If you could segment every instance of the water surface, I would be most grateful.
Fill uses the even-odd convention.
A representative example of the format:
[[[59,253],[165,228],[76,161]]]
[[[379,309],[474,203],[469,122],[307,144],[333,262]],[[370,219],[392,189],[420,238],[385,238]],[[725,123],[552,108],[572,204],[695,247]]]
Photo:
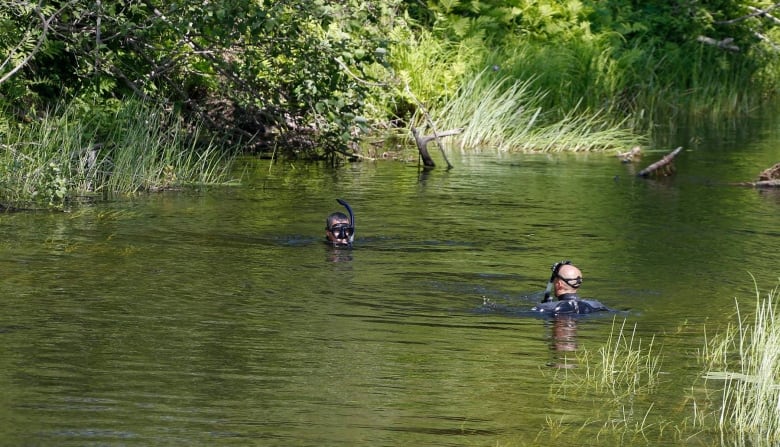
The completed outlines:
[[[60,213],[22,213],[0,215],[3,313],[0,317],[0,408],[4,421],[0,444],[54,446],[200,445],[331,446],[616,445],[649,442],[604,435],[605,427],[646,423],[650,445],[681,445],[672,426],[693,417],[702,397],[701,365],[696,361],[707,331],[717,331],[733,320],[736,297],[752,308],[756,291],[753,278],[763,294],[778,283],[780,193],[728,185],[752,179],[780,159],[778,125],[732,141],[703,135],[654,148],[635,166],[605,155],[515,155],[491,152],[449,155],[456,168],[421,174],[413,163],[365,162],[339,167],[251,160],[243,186],[128,198]],[[623,321],[641,342],[662,352],[661,385],[634,401],[612,403],[598,391],[574,388],[565,375],[584,370],[574,352],[597,352]],[[572,259],[584,271],[583,295],[601,300],[619,313],[556,323],[528,315],[545,287],[552,262]],[[357,214],[356,244],[353,250],[335,250],[323,244],[325,215],[342,209],[334,199],[346,198]],[[655,180],[637,179],[633,174],[679,143],[686,146],[673,177]],[[720,442],[719,434],[705,429],[686,443],[709,446]]]

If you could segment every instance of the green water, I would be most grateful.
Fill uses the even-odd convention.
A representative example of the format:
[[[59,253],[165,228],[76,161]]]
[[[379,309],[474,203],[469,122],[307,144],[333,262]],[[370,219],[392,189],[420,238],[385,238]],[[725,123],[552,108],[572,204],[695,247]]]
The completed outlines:
[[[752,179],[780,159],[778,128],[770,126],[758,136],[729,139],[701,137],[679,157],[676,176],[660,181],[636,179],[631,173],[660,157],[671,143],[632,167],[605,155],[449,154],[456,169],[420,175],[415,166],[396,162],[363,162],[342,167],[250,161],[243,186],[124,199],[61,213],[0,214],[1,311],[0,316],[0,446],[75,446],[302,446],[717,445],[721,435],[711,427],[691,428],[693,415],[706,405],[707,392],[696,357],[708,331],[720,330],[733,318],[735,296],[751,307],[755,296],[752,275],[764,293],[778,283],[780,254],[780,191],[761,191],[724,184]],[[597,352],[613,329],[613,317],[634,329],[636,338],[662,352],[660,383],[651,393],[617,401],[565,378],[582,370],[572,350]],[[544,289],[552,262],[573,259],[586,276],[582,293],[621,311],[559,327],[527,314]],[[325,215],[342,209],[335,198],[348,199],[358,217],[355,249],[335,251],[323,244]],[[641,435],[625,426],[647,426]]]

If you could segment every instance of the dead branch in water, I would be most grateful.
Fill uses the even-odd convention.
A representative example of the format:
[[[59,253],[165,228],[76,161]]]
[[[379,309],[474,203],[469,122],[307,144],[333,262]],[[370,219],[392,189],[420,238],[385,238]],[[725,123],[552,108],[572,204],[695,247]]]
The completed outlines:
[[[758,179],[760,181],[776,180],[780,180],[780,163],[776,163],[775,165],[761,172]]]
[[[678,147],[658,161],[650,165],[638,173],[637,176],[643,177],[656,176],[666,176],[670,175],[674,172],[673,159],[682,151],[682,147]]]
[[[448,130],[441,132],[436,132],[434,129],[434,134],[430,135],[420,135],[418,129],[411,125],[411,131],[413,135],[421,157],[423,161],[423,165],[427,168],[431,168],[435,167],[435,163],[427,150],[427,145],[431,140],[436,140],[441,149],[441,143],[439,142],[439,138],[459,134],[464,130],[461,128]],[[447,161],[448,168],[452,168],[445,156],[445,161]]]
[[[742,182],[735,184],[738,186],[746,186],[762,188],[780,187],[780,163],[776,163],[775,165],[765,170],[760,173],[757,181],[753,182]]]

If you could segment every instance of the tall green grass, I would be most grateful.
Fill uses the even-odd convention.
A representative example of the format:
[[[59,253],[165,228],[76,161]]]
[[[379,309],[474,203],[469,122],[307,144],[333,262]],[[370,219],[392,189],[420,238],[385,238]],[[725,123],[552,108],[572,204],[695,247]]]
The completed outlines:
[[[456,95],[441,107],[432,111],[439,129],[464,128],[464,132],[456,138],[457,144],[461,149],[469,149],[489,147],[504,151],[545,152],[577,151],[601,151],[625,148],[638,143],[642,139],[601,111],[592,111],[576,106],[562,116],[554,116],[544,108],[545,98],[552,93],[535,87],[535,79],[514,80],[491,70],[483,70],[465,82]]]
[[[585,39],[554,43],[526,41],[521,44],[496,49],[486,60],[499,66],[506,77],[522,81],[533,80],[533,88],[554,93],[547,96],[541,106],[562,118],[575,109],[602,111],[616,122],[624,122],[637,132],[651,132],[656,125],[672,125],[679,120],[710,122],[747,115],[753,111],[768,97],[776,96],[780,54],[750,55],[732,53],[694,42],[679,47],[665,46],[662,51],[654,42],[637,42],[628,47],[616,35],[604,34]],[[756,59],[761,59],[764,68],[759,69]]]
[[[614,319],[612,329],[604,345],[599,348],[596,355],[586,350],[578,354],[579,362],[585,370],[584,382],[597,391],[607,393],[619,398],[651,393],[658,386],[661,360],[661,353],[656,349],[654,336],[649,342],[644,344],[636,335],[636,325],[628,331],[625,319],[618,328]]]
[[[776,79],[780,76],[780,55],[767,55],[762,61],[770,60],[761,67],[755,62],[759,55],[734,54],[696,43],[660,50],[659,45],[638,43],[628,46],[616,35],[604,34],[584,39],[561,42],[543,42],[521,39],[499,48],[487,49],[476,38],[463,43],[445,45],[431,37],[404,46],[394,61],[410,89],[430,110],[438,130],[465,128],[465,133],[453,140],[462,149],[493,147],[508,151],[595,151],[626,148],[647,142],[657,128],[677,127],[680,123],[713,123],[745,116],[756,110],[768,98],[778,94]],[[419,127],[423,122],[418,115],[413,123]]]
[[[415,98],[406,97],[406,101],[419,101],[429,106],[439,103],[454,94],[466,73],[470,71],[474,59],[478,59],[482,49],[477,46],[470,46],[474,41],[455,43],[435,38],[429,31],[421,30],[416,34],[412,34],[409,29],[399,28],[389,37],[397,42],[390,54],[390,61],[393,67],[394,86],[401,97],[405,97],[407,87]]]
[[[111,114],[89,112],[75,104],[63,105],[37,121],[19,126],[5,126],[0,136],[0,204],[17,207],[62,207],[84,197],[93,199],[118,194],[128,194],[197,185],[224,183],[229,181],[234,154],[209,141],[201,141],[199,129],[185,128],[183,122],[172,112],[132,100],[119,104]]]
[[[148,108],[141,103],[134,102],[118,110],[114,118],[115,123],[125,123],[121,126],[112,126],[104,137],[113,144],[113,149],[108,153],[112,174],[106,179],[104,186],[109,192],[131,193],[141,191],[152,191],[190,185],[207,185],[228,182],[233,158],[226,152],[211,141],[202,142],[200,130],[187,128],[182,120],[173,114],[164,110]]]
[[[650,432],[661,433],[670,423],[666,421],[659,422],[657,417],[650,414],[658,411],[650,398],[659,386],[662,356],[654,337],[646,344],[636,335],[636,325],[629,329],[625,319],[620,322],[615,318],[612,323],[610,334],[596,350],[582,346],[575,353],[577,359],[575,368],[558,369],[554,372],[557,380],[551,385],[551,396],[557,400],[569,401],[572,395],[577,395],[580,402],[593,401],[593,408],[579,409],[590,416],[580,429],[599,425],[598,438],[606,440],[604,445],[632,445],[638,440],[646,442]],[[562,435],[560,428],[566,426],[563,420],[548,419],[546,427],[539,436],[549,435],[553,439]]]
[[[702,356],[707,369],[705,376],[707,380],[723,380],[721,408],[718,414],[718,424],[724,435],[737,440],[740,444],[755,443],[762,445],[776,445],[780,443],[780,313],[776,300],[780,291],[780,285],[769,292],[764,300],[756,289],[756,304],[752,315],[743,315],[737,302],[736,323],[731,325],[723,332],[710,339]]]

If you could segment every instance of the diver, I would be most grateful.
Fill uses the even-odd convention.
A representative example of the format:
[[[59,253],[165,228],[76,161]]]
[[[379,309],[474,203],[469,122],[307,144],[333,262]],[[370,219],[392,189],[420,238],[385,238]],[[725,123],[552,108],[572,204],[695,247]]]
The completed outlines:
[[[598,301],[589,299],[583,299],[577,294],[583,280],[581,271],[569,261],[556,262],[552,267],[552,273],[546,289],[542,303],[533,307],[532,311],[553,315],[576,314],[587,314],[595,312],[611,310]],[[553,300],[552,293],[557,300]]]
[[[349,204],[342,199],[337,199],[338,203],[344,206],[350,215],[348,216],[340,212],[331,213],[326,220],[326,238],[327,242],[335,247],[351,247],[353,243],[355,233],[354,214]]]

